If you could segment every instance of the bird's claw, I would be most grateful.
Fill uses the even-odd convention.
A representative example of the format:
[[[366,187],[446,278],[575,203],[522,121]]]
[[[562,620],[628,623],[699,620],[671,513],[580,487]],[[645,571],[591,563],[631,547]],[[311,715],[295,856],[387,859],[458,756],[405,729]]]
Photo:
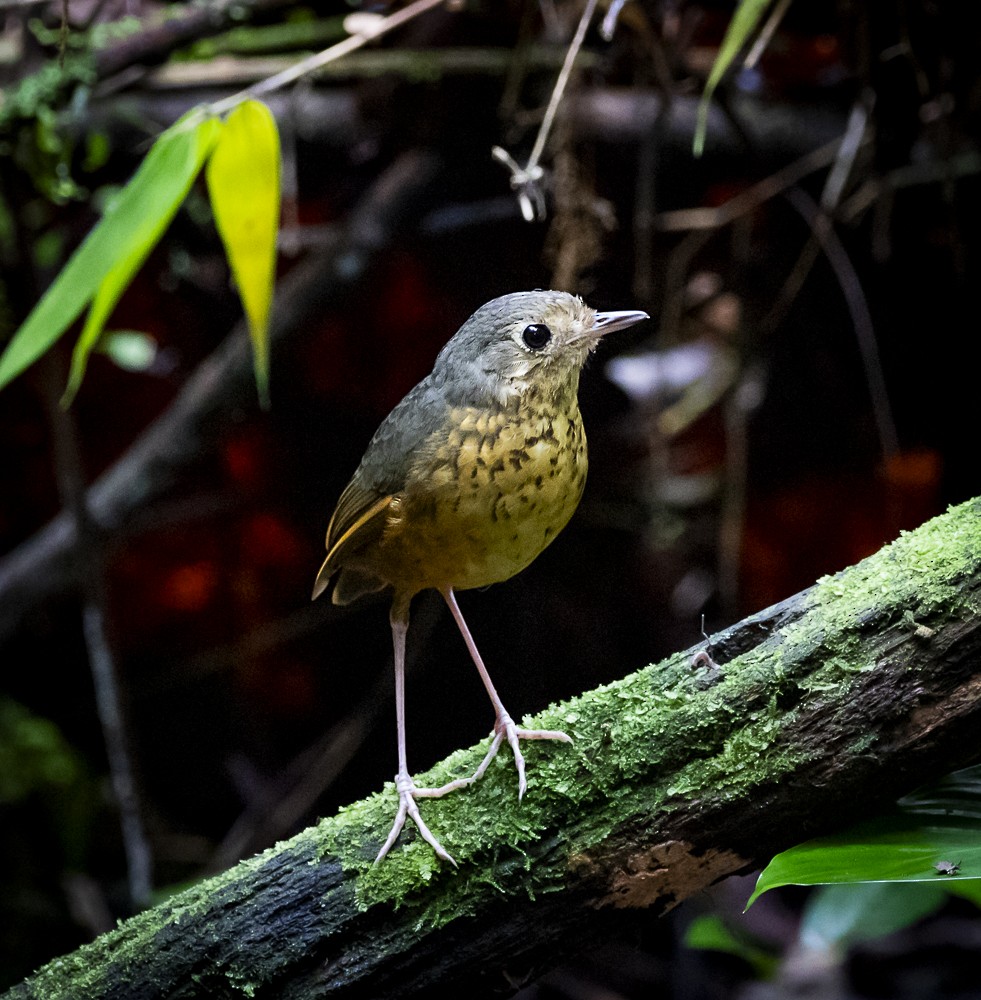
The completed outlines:
[[[554,740],[571,743],[572,739],[563,731],[525,729],[517,726],[507,713],[501,713],[495,723],[494,736],[488,752],[475,773],[468,779],[461,779],[467,783],[471,783],[481,777],[496,755],[505,738],[512,750],[518,775],[518,799],[522,799],[527,787],[524,758],[520,748],[520,739],[537,740]]]
[[[511,748],[518,773],[518,792],[519,802],[525,793],[527,787],[524,758],[520,748],[520,740],[554,740],[571,743],[572,739],[563,731],[525,729],[517,726],[507,713],[502,713],[495,722],[494,736],[490,748],[476,771],[470,777],[457,779],[437,788],[418,788],[409,774],[401,773],[395,776],[395,784],[399,797],[399,806],[390,832],[375,860],[376,865],[388,854],[402,830],[408,817],[415,824],[421,836],[432,848],[438,857],[456,866],[456,862],[431,832],[421,816],[416,801],[421,798],[439,798],[451,792],[468,786],[482,777],[506,738]]]
[[[413,821],[422,837],[432,848],[438,857],[456,866],[455,860],[442,846],[422,819],[415,799],[422,797],[439,797],[449,791],[470,783],[471,779],[462,779],[437,789],[417,788],[410,775],[401,773],[395,776],[395,785],[399,795],[399,806],[390,833],[375,859],[375,864],[379,863],[388,853],[396,841],[405,823],[407,817]]]

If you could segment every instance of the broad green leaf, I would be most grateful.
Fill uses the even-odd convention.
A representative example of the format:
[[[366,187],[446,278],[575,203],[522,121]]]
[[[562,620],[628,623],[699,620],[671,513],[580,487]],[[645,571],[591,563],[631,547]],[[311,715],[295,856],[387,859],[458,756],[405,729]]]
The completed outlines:
[[[969,900],[981,909],[981,879],[964,877],[960,878],[955,877],[948,880],[944,879],[943,885],[950,894]]]
[[[715,89],[758,26],[772,0],[741,0],[731,20],[707,80],[698,109],[696,128],[693,145],[694,156],[700,157],[703,153],[710,101]]]
[[[193,127],[181,121],[159,137],[130,181],[113,197],[104,214],[66,264],[11,341],[0,359],[0,389],[49,349],[97,295],[105,282],[98,308],[103,323],[138,266],[149,253],[175,213],[216,140],[221,123],[206,118]],[[87,351],[94,343],[102,324],[87,325]]]
[[[879,937],[907,927],[938,909],[946,898],[945,886],[935,883],[889,882],[856,883],[824,885],[809,899],[803,913],[799,935],[802,945],[813,950],[825,950]]]
[[[777,957],[741,935],[731,930],[722,918],[715,914],[705,914],[695,918],[685,931],[684,944],[691,948],[716,951],[740,957],[751,965],[758,978],[766,979],[771,977],[777,966]]]
[[[981,766],[955,772],[936,785],[903,798],[888,815],[855,826],[839,834],[805,842],[776,856],[761,874],[747,907],[764,891],[787,884],[805,885],[866,882],[932,882],[976,900],[981,894]],[[960,867],[955,874],[942,874],[935,866],[944,862]]]
[[[262,406],[268,406],[268,328],[275,276],[277,234],[280,211],[280,148],[277,128],[270,110],[259,101],[247,101],[234,110],[227,118],[220,138],[208,162],[206,174],[215,222],[223,243],[247,319],[253,344],[255,375]]]

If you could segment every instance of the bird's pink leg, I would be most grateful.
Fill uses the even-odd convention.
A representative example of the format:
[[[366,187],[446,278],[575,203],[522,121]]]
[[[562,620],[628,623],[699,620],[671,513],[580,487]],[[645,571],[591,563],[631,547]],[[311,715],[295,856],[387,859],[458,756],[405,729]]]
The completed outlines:
[[[517,727],[505,708],[493,684],[458,605],[452,588],[447,588],[442,594],[454,618],[495,710],[496,716],[492,743],[483,761],[471,777],[450,784],[454,787],[461,787],[480,778],[496,755],[505,737],[512,749],[519,778],[519,801],[526,790],[525,763],[519,744],[520,739],[556,740],[572,743],[571,738],[565,732],[546,730],[530,730]],[[437,792],[451,791],[451,786],[444,786]]]
[[[421,789],[416,787],[407,767],[405,712],[405,648],[408,625],[408,602],[396,601],[393,605],[391,617],[394,652],[396,710],[398,738],[398,772],[394,780],[399,796],[399,807],[391,830],[375,860],[376,864],[384,858],[394,844],[408,817],[414,822],[424,840],[429,844],[440,858],[455,865],[456,863],[431,832],[421,817],[415,800],[419,797],[436,797],[453,789]]]

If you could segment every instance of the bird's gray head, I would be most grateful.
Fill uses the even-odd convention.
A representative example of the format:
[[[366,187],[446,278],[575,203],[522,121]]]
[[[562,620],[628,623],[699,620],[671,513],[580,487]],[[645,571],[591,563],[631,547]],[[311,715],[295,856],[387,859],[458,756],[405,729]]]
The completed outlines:
[[[465,398],[489,394],[502,405],[523,394],[533,386],[546,397],[576,388],[581,367],[602,336],[647,318],[647,314],[639,311],[597,313],[578,297],[561,291],[528,291],[504,295],[481,306],[464,324],[439,354],[433,375],[444,377],[458,387]]]

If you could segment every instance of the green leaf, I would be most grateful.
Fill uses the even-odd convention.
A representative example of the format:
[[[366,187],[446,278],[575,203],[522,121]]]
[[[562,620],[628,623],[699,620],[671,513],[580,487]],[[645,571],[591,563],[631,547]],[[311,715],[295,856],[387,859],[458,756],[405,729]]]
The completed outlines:
[[[78,778],[79,761],[59,730],[53,722],[33,714],[19,703],[0,697],[0,805],[21,800],[35,790],[54,787],[69,787]]]
[[[981,894],[981,766],[955,772],[936,785],[903,798],[888,815],[855,826],[839,834],[808,841],[776,856],[761,874],[747,907],[766,890],[789,884],[803,885],[866,882],[932,882],[976,900]],[[944,862],[960,867],[955,874],[942,874],[935,866]]]
[[[96,293],[82,330],[73,350],[67,386],[61,400],[61,405],[66,408],[70,405],[82,382],[90,355],[99,343],[105,324],[116,305],[161,234],[170,218],[168,217],[153,240],[145,247],[137,247],[127,259],[120,260],[103,281]]]
[[[221,125],[216,119],[206,118],[192,128],[182,128],[180,122],[158,138],[133,178],[110,202],[102,219],[76,253],[77,258],[102,225],[117,236],[113,259],[95,291],[90,310],[73,352],[67,387],[61,401],[62,406],[69,406],[81,384],[89,358],[113,310],[180,207],[221,131]],[[56,281],[53,289],[72,265],[74,256]]]
[[[733,16],[707,80],[698,109],[696,129],[693,144],[694,155],[699,158],[703,153],[710,101],[715,89],[758,26],[772,0],[741,0]]]
[[[877,938],[909,926],[938,909],[946,898],[945,886],[934,883],[887,882],[858,883],[823,885],[808,901],[803,912],[799,935],[802,945],[813,950],[825,950],[835,947],[844,947],[859,941]]]
[[[206,118],[193,127],[182,120],[159,137],[130,181],[113,197],[104,214],[66,264],[11,341],[0,359],[0,389],[7,384],[50,348],[98,294],[97,318],[86,325],[83,347],[76,349],[68,395],[73,393],[84,370],[86,359],[111,309],[176,212],[217,138],[221,123]]]
[[[730,929],[723,919],[715,914],[705,914],[695,918],[688,927],[685,933],[684,942],[690,948],[716,951],[736,956],[750,964],[758,978],[769,979],[775,972],[778,960],[775,956],[749,940],[743,934],[739,934]]]
[[[953,877],[949,880],[945,879],[943,884],[948,893],[968,900],[981,908],[981,879],[964,877],[960,878]]]
[[[280,211],[280,149],[278,131],[272,114],[264,104],[255,100],[244,102],[228,116],[220,138],[208,162],[206,173],[213,213],[245,311],[253,344],[255,375],[262,406],[268,407],[268,324],[273,295],[276,259],[276,242]]]

